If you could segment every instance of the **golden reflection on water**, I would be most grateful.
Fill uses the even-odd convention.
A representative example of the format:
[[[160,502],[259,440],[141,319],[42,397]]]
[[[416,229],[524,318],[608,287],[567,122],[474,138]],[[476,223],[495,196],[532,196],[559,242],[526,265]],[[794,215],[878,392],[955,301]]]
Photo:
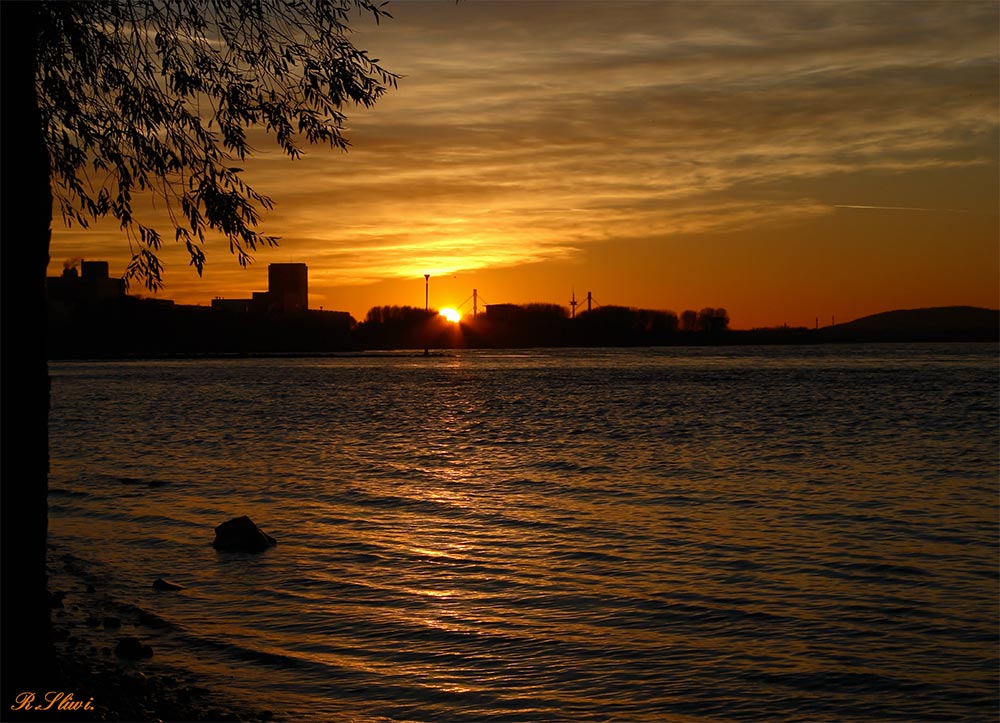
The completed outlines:
[[[154,364],[123,388],[134,396],[112,411],[102,405],[126,393],[113,382],[122,367],[70,367],[89,376],[80,405],[67,408],[59,374],[55,379],[53,471],[53,537],[98,559],[114,590],[176,624],[174,658],[198,649],[206,675],[247,668],[244,689],[296,691],[283,698],[298,719],[564,720],[569,710],[597,719],[640,721],[724,720],[743,710],[753,720],[875,721],[891,715],[973,721],[995,711],[997,590],[996,359],[915,367],[910,350],[887,372],[884,363],[820,362],[805,355],[782,364],[713,356],[710,364],[673,362],[673,351],[612,353],[567,370],[554,357],[524,354],[516,364],[462,357],[437,365],[379,360],[334,360],[245,367],[254,385],[231,377],[239,367],[206,363],[186,371],[191,387],[212,383],[196,409],[188,409]],[[210,547],[213,525],[246,512],[280,542],[261,556],[223,556]],[[187,585],[181,594],[164,596],[149,589],[150,577],[161,574]],[[934,391],[965,387],[968,407]],[[261,387],[283,395],[280,406],[269,402]],[[808,385],[791,377],[806,370]]]

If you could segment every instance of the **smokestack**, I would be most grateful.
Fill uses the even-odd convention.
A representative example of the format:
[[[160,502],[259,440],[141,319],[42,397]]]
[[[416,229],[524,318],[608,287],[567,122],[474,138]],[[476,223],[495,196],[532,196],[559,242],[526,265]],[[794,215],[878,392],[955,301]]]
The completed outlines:
[[[62,276],[65,278],[78,278],[79,276],[78,266],[82,262],[82,258],[76,257],[65,259],[63,266],[63,272]]]

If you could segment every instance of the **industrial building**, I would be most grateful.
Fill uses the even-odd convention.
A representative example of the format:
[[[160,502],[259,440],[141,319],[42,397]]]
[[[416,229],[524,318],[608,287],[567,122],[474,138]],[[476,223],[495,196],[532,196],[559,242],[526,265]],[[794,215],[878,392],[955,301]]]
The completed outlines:
[[[486,305],[486,318],[490,321],[504,323],[515,323],[524,317],[524,309],[520,305],[505,303],[500,304],[490,304]]]
[[[304,311],[308,309],[308,272],[307,265],[303,263],[273,263],[268,265],[268,292],[272,308],[281,312],[291,312]]]
[[[125,292],[123,279],[117,278],[110,278],[108,261],[88,261],[80,259],[66,261],[61,277],[47,277],[46,283],[49,301],[65,304],[75,304],[99,301],[117,300],[122,298]]]
[[[308,269],[305,263],[276,263],[268,265],[268,292],[253,292],[251,299],[234,299],[214,298],[211,303],[213,309],[235,313],[245,313],[251,311],[262,313],[274,312],[283,313],[304,312],[308,310]]]

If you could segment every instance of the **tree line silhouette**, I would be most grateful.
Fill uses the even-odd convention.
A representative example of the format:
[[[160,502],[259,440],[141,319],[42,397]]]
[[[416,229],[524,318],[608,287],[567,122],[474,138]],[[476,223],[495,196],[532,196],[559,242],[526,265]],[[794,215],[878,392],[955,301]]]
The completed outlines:
[[[572,316],[567,308],[552,303],[531,303],[523,305],[504,304],[488,307],[485,313],[465,318],[457,325],[449,322],[436,311],[407,306],[374,306],[352,333],[356,346],[376,349],[433,347],[442,348],[478,347],[585,346],[659,345],[683,342],[717,340],[729,332],[729,317],[725,308],[704,308],[699,311],[687,310],[679,315],[672,311],[651,310],[619,306],[604,306]]]
[[[114,357],[171,354],[177,355],[361,351],[366,350],[597,346],[645,346],[722,342],[731,336],[726,309],[709,308],[681,313],[605,305],[572,317],[568,309],[555,304],[497,305],[474,317],[468,315],[458,323],[449,322],[436,311],[398,304],[372,307],[360,323],[346,313],[314,310],[291,313],[232,312],[200,306],[182,306],[128,296],[119,299],[50,305],[48,346],[50,358]]]
[[[127,297],[50,305],[47,347],[50,358],[121,358],[125,357],[358,352],[369,350],[488,348],[668,346],[738,344],[802,344],[895,341],[992,341],[998,337],[997,311],[959,308],[887,313],[836,326],[813,328],[784,326],[733,331],[726,309],[709,307],[680,313],[619,306],[603,306],[571,316],[568,309],[555,304],[496,305],[474,317],[466,316],[458,323],[451,323],[436,311],[404,305],[385,305],[371,308],[360,323],[347,313],[316,310],[293,312],[234,312],[202,306],[175,305],[156,300]]]

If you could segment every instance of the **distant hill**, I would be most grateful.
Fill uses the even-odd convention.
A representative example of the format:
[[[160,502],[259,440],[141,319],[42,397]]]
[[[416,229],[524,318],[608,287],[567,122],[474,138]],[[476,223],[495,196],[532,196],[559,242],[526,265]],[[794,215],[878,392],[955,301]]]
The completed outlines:
[[[819,341],[993,341],[1000,340],[1000,310],[963,306],[951,306],[890,311],[867,316],[845,323],[819,329],[816,334]]]

